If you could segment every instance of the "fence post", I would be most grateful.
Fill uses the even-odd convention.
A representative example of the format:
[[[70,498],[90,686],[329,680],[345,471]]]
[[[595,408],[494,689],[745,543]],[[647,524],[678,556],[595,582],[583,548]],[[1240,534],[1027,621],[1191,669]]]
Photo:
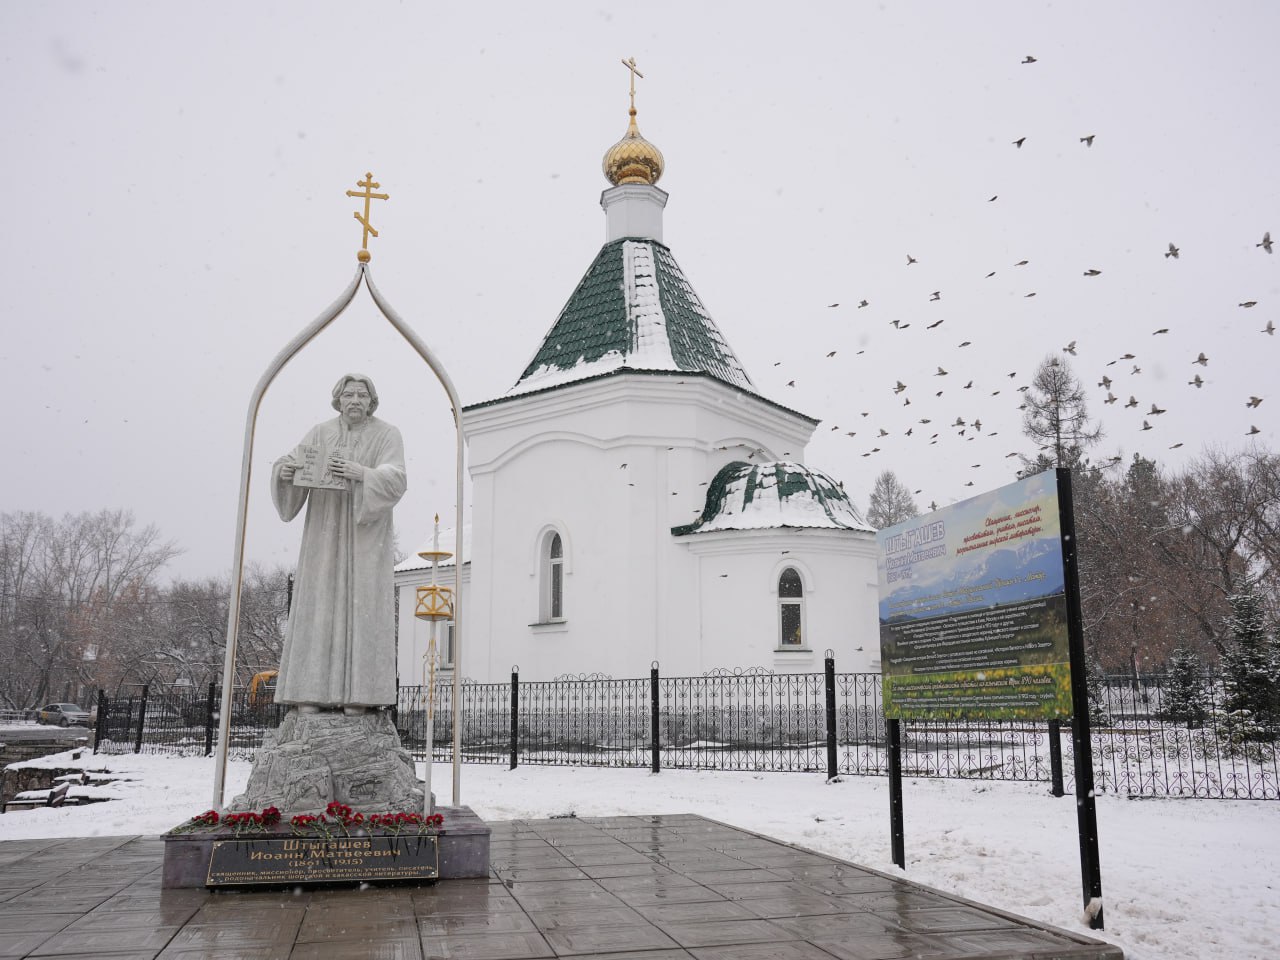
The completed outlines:
[[[1060,735],[1060,721],[1056,719],[1048,720],[1050,747],[1052,794],[1055,798],[1065,796]]]
[[[832,649],[827,649],[825,653],[825,720],[826,730],[827,776],[828,781],[836,780],[838,774],[836,707],[835,686],[834,653]]]
[[[93,751],[94,755],[98,752],[99,744],[105,739],[103,730],[109,730],[108,719],[109,703],[104,689],[99,687],[97,699],[97,716],[95,724],[95,735]]]
[[[651,758],[651,773],[660,773],[660,739],[659,670],[658,660],[654,660],[651,665],[650,682]]]
[[[139,708],[139,712],[135,742],[134,749],[135,754],[140,753],[143,737],[147,701],[149,689],[149,685],[144,684],[142,690]]]
[[[216,697],[216,681],[209,681],[207,693],[205,727],[205,756],[212,756],[213,748],[214,716]]]
[[[513,770],[517,768],[519,745],[518,727],[519,705],[519,684],[518,665],[513,665],[511,676],[510,715],[510,764],[509,769]]]

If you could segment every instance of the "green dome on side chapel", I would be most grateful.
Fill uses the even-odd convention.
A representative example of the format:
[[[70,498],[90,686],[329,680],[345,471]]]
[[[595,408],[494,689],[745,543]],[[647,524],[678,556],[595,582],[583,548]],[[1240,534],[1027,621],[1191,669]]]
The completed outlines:
[[[689,525],[671,528],[676,536],[726,530],[747,530],[800,527],[855,530],[873,532],[838,482],[826,474],[793,461],[775,461],[760,463],[733,461],[721,468],[709,484],[704,508],[699,518]]]

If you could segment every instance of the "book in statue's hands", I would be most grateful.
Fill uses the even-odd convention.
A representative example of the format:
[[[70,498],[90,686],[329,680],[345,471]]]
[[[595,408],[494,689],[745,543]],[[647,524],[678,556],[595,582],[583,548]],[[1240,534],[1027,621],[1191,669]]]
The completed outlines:
[[[338,444],[331,447],[324,445],[300,444],[294,452],[294,458],[297,463],[292,482],[294,486],[322,489],[345,490],[349,489],[349,482],[344,478],[331,473],[329,462],[330,457],[335,455],[345,459],[350,459],[352,451],[348,445]]]

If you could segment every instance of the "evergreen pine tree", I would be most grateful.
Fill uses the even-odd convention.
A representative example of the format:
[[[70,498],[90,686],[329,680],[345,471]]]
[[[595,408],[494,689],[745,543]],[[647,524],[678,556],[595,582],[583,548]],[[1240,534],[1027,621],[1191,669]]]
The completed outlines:
[[[1271,740],[1280,734],[1280,645],[1267,627],[1262,598],[1251,590],[1228,598],[1233,613],[1226,622],[1232,638],[1222,659],[1223,705],[1228,733],[1233,742]]]
[[[1194,652],[1180,648],[1173,651],[1168,662],[1169,673],[1163,687],[1161,716],[1168,720],[1186,724],[1189,729],[1203,726],[1207,714],[1203,667],[1199,658]]]

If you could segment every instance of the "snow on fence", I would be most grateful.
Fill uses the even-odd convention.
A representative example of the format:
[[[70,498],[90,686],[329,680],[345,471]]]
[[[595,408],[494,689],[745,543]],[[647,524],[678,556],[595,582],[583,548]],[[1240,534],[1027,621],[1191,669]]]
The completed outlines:
[[[615,680],[601,675],[565,676],[552,680],[462,684],[463,762],[751,771],[805,771],[839,775],[887,775],[879,674],[793,674],[757,669],[712,671],[700,677],[661,677],[656,667],[648,677]],[[1274,740],[1240,741],[1221,720],[1221,688],[1215,678],[1206,676],[1195,708],[1172,709],[1164,677],[1103,677],[1094,691],[1093,743],[1096,789],[1124,795],[1280,800],[1280,745]],[[1053,782],[1049,724],[1010,722],[903,723],[905,776]],[[194,692],[187,698],[148,698],[145,690],[126,697],[100,698],[97,743],[100,752],[210,753],[216,738],[217,691]],[[233,755],[249,756],[281,718],[283,707],[249,701],[247,692],[237,691],[231,730]],[[420,760],[427,756],[425,687],[401,687],[395,719],[406,747]],[[442,679],[438,684],[432,755],[438,762],[452,759],[452,684]],[[1074,789],[1071,724],[1064,721],[1059,732],[1064,789]]]

